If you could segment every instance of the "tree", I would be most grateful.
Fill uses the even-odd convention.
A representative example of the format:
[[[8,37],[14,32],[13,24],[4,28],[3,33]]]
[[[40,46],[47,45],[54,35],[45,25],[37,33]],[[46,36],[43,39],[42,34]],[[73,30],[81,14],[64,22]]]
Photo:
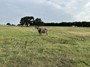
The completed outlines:
[[[12,24],[9,23],[5,24],[10,26]]]
[[[20,23],[20,25],[26,25],[28,28],[28,26],[33,24],[34,18],[33,16],[28,16],[21,18]]]
[[[45,24],[44,23],[41,19],[42,18],[36,18],[33,22],[33,24],[37,26],[41,26]]]

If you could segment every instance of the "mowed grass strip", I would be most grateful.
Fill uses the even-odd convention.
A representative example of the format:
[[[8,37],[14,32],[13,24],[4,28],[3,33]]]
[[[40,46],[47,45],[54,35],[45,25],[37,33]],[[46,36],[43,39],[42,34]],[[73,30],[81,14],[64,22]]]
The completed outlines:
[[[42,35],[40,36],[37,31],[34,27],[22,27],[4,26],[0,26],[0,67],[90,67],[90,34],[87,33],[90,33],[90,29],[89,28],[71,27],[44,27],[48,29],[48,35]],[[71,33],[74,32],[76,33]]]

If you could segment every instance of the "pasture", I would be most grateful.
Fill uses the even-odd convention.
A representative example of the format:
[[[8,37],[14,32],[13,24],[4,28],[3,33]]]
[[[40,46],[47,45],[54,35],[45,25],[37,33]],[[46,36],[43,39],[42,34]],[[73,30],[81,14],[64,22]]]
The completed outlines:
[[[48,29],[48,35],[39,35],[37,31],[34,27],[22,27],[4,26],[0,26],[0,67],[90,67],[90,28],[82,27],[44,27]]]

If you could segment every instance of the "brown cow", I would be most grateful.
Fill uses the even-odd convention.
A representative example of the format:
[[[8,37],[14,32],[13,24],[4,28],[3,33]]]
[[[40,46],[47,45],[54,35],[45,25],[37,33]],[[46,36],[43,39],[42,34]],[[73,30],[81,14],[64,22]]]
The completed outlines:
[[[42,32],[44,35],[44,32],[47,36],[48,35],[47,30],[46,28],[39,28],[39,26],[34,27],[37,29],[39,34],[42,35]]]

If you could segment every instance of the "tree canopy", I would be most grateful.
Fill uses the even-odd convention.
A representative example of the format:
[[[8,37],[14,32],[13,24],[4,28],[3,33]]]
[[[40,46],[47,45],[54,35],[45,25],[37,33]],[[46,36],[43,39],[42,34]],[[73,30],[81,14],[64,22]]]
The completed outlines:
[[[20,25],[24,25],[27,26],[27,27],[31,25],[35,25],[40,26],[44,24],[44,22],[40,19],[42,18],[36,18],[35,21],[33,16],[26,16],[22,18],[21,17],[20,24]]]
[[[8,25],[12,25],[9,23],[5,24]]]
[[[34,17],[32,16],[27,16],[22,18],[21,17],[20,24],[20,25],[24,25],[28,27],[30,24],[31,26],[34,20]]]
[[[39,26],[43,26],[44,24],[44,22],[40,19],[42,18],[36,18],[33,23],[34,25]]]

